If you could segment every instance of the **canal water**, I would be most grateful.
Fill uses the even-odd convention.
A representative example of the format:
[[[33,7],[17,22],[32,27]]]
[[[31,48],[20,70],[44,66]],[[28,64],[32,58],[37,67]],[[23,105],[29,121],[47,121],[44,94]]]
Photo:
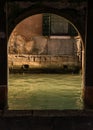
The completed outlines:
[[[55,110],[74,109],[83,109],[83,107],[81,97],[82,90],[81,81],[81,75],[72,74],[11,74],[9,75],[8,99],[8,103],[9,109],[18,110],[30,110],[28,109],[37,110],[46,110],[51,109]]]

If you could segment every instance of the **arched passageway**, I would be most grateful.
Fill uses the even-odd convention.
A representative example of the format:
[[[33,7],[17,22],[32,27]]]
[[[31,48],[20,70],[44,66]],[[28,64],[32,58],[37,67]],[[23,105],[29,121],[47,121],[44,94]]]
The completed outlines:
[[[77,74],[82,68],[82,46],[81,39],[78,32],[69,21],[57,15],[49,13],[41,13],[43,14],[39,14],[33,15],[20,22],[13,31],[9,39],[8,45],[9,49],[8,64],[9,62],[9,72],[12,73],[30,73],[31,75],[21,75],[23,76],[17,75],[23,83],[18,81],[15,75],[10,75],[11,78],[9,79],[10,83],[10,87],[8,87],[9,93],[9,99],[8,97],[9,103],[9,108],[16,109],[51,109],[73,109],[77,108],[81,109],[82,105],[81,104],[80,98],[81,94],[81,84],[80,75],[74,76],[74,74]],[[34,73],[41,73],[41,74],[37,75],[32,76],[32,71]],[[29,105],[25,106],[24,102],[28,102]],[[25,81],[30,83],[25,86]],[[47,74],[42,75],[42,74],[43,73],[48,73],[48,76]],[[64,74],[64,73],[69,75],[61,75],[59,74]],[[69,81],[67,82],[69,83],[65,83],[65,80]],[[38,83],[40,82],[44,82],[42,84]],[[35,84],[34,81],[31,79],[35,79]],[[72,93],[73,97],[70,97]],[[12,102],[16,102],[13,105]],[[22,107],[22,102],[23,104],[24,107]],[[41,96],[42,98],[44,100],[41,100]],[[74,104],[72,105],[70,107],[70,104]],[[25,93],[24,94],[24,90],[25,88]],[[33,98],[34,100],[34,105],[33,102]],[[28,62],[28,58],[29,56],[29,60]],[[42,95],[40,91],[42,91]],[[27,99],[26,97],[28,97],[28,101]],[[38,99],[38,103],[37,101],[36,99]],[[46,81],[44,80],[47,79]],[[18,95],[16,94],[19,93]],[[15,98],[10,98],[13,97]],[[31,98],[32,100],[29,99]],[[19,106],[17,105],[20,104]]]
[[[5,74],[5,76],[4,74],[0,80],[1,82],[1,88],[0,86],[1,92],[1,98],[0,105],[2,110],[7,104],[7,82],[8,84],[7,79],[7,61],[7,38],[11,33],[11,32],[16,25],[23,19],[34,14],[46,12],[44,13],[54,13],[64,17],[73,23],[77,29],[80,34],[81,38],[82,36],[83,45],[83,49],[85,48],[86,38],[86,9],[86,4],[83,4],[85,5],[80,7],[82,8],[80,9],[78,11],[78,4],[74,9],[72,8],[63,8],[63,5],[61,9],[59,6],[55,9],[55,7],[54,5],[51,9],[47,4],[42,4],[38,6],[38,4],[34,5],[35,6],[30,5],[25,8],[24,7],[20,5],[20,3],[16,2],[18,3],[14,2],[14,3],[10,2],[11,3],[7,3],[6,10],[7,11],[1,13],[3,17],[2,21],[2,25],[4,21],[6,27],[5,29],[3,25],[2,28],[5,32],[4,34],[2,31],[1,36],[1,42],[4,43],[2,47],[4,51],[3,52],[1,48],[1,55],[4,55],[1,58],[3,62],[3,64],[1,64],[1,73]],[[85,80],[90,81],[85,73],[87,72],[89,76],[89,74],[86,67],[86,71],[85,68],[85,63],[83,62],[83,85],[85,86],[89,86],[87,85],[84,84],[90,83],[92,82],[85,82],[87,81]],[[15,3],[17,4],[19,8],[17,9],[19,10],[12,10],[14,9],[9,6],[11,6],[13,7]],[[83,61],[85,60],[85,57],[83,55]],[[14,16],[13,13],[16,12],[16,13]],[[86,95],[86,101],[88,97]],[[6,37],[5,34],[5,33],[7,33]],[[9,9],[11,10],[7,10],[7,8]],[[91,104],[91,100],[90,103],[88,104]],[[22,10],[23,8],[25,9],[23,10]],[[88,96],[92,97],[89,95],[88,95]],[[8,22],[5,21],[7,20]],[[7,27],[7,32],[6,30]],[[80,4],[82,5],[82,3]],[[14,8],[16,9],[16,7]],[[84,7],[83,9],[82,7]],[[86,52],[88,51],[84,51]],[[89,53],[85,53],[87,54]],[[84,55],[86,54],[82,54]],[[92,85],[88,85],[90,86]]]

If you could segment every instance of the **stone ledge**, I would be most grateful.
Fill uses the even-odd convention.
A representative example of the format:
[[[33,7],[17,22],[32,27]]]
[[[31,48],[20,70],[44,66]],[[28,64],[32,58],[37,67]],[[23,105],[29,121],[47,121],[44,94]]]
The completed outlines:
[[[7,110],[5,111],[0,111],[0,117],[93,117],[93,110]]]

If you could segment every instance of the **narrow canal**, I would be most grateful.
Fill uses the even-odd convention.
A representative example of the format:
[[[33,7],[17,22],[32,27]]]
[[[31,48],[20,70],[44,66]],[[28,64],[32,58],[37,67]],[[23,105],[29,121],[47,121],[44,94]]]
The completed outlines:
[[[18,110],[22,110],[26,109],[27,110],[31,109],[38,110],[46,110],[51,109],[55,110],[74,109],[83,109],[83,107],[81,99],[82,88],[81,83],[81,75],[71,74],[73,75],[67,74],[11,74],[9,75],[8,99],[8,103],[9,109]]]

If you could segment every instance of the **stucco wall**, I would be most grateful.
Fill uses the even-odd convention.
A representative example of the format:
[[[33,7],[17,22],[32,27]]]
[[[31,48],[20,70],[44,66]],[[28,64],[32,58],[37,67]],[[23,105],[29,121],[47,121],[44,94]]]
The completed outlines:
[[[58,68],[65,69],[63,68],[70,69],[75,66],[80,67],[80,63],[79,58],[77,54],[78,50],[77,47],[77,43],[79,44],[81,43],[77,41],[75,37],[58,37],[56,36],[52,37],[48,37],[38,36],[32,37],[31,41],[27,41],[27,42],[20,36],[18,36],[15,41],[14,44],[9,44],[12,45],[9,49],[10,49],[10,54],[9,52],[8,58],[9,68],[12,69],[28,69],[39,68],[39,69],[43,68],[54,69],[52,68],[60,69]]]
[[[15,38],[10,39],[9,44],[9,53],[12,54],[24,54],[39,55],[76,55],[77,52],[82,50],[79,49],[81,48],[80,44],[80,40],[76,40],[76,38],[74,37],[66,36],[62,36],[58,37],[60,36],[49,37],[39,36],[35,36],[31,37],[31,40],[27,41],[26,41],[25,37],[21,36],[22,35],[18,35],[14,37]]]

